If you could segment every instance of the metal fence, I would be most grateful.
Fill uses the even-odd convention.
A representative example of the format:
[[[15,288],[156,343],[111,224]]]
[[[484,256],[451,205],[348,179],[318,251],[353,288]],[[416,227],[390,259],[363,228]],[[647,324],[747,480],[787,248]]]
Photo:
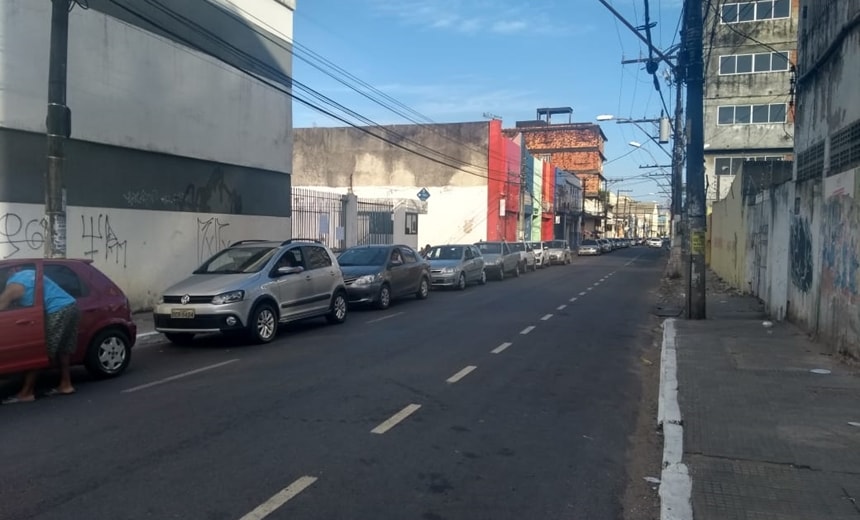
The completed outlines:
[[[394,233],[393,224],[394,205],[393,201],[377,200],[358,200],[357,207],[357,245],[372,244],[393,244]]]
[[[301,188],[292,188],[292,237],[297,238],[306,238],[319,240],[335,251],[346,249],[345,222],[346,217],[345,212],[346,200],[344,195]]]

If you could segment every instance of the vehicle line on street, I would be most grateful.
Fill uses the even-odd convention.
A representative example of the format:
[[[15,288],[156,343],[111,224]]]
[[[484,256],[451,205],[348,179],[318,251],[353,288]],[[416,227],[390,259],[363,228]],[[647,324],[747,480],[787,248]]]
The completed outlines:
[[[564,310],[567,306],[566,304],[562,304],[555,309],[559,311],[560,311]]]
[[[520,332],[521,335],[525,335],[530,333],[530,332],[536,328],[535,326],[529,326],[525,328]]]
[[[421,408],[421,405],[412,403],[408,405],[388,419],[371,430],[371,433],[380,435],[385,433]]]
[[[577,297],[573,297],[569,299],[569,302],[572,303],[577,301],[578,299]]]
[[[122,390],[121,393],[130,393],[160,385],[174,381],[179,379],[211,370],[239,361],[238,358],[228,360],[181,373],[175,375],[148,383]]]
[[[512,346],[512,342],[504,342],[497,347],[491,351],[491,353],[496,354],[498,354],[502,352],[511,346]]]
[[[447,383],[452,384],[459,382],[461,380],[476,369],[477,369],[477,366],[471,365],[467,366],[450,377],[446,381]]]
[[[584,296],[588,293],[585,291],[581,291],[579,294],[579,296]]]
[[[364,322],[367,324],[371,324],[383,321],[392,318],[405,314],[405,311],[402,311],[395,313],[371,320]]]
[[[306,489],[318,480],[318,477],[307,476],[302,476],[285,488],[274,495],[255,509],[240,518],[240,520],[262,520],[284,505],[290,500]]]
[[[541,316],[541,321],[546,321],[552,318],[553,316],[553,314],[549,313],[551,314],[547,314],[542,317]]]

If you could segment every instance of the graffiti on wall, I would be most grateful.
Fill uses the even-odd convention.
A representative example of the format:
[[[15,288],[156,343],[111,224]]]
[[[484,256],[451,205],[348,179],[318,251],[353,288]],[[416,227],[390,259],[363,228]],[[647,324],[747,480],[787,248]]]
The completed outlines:
[[[220,167],[216,167],[210,174],[205,183],[199,184],[189,183],[180,191],[173,192],[161,191],[157,189],[134,189],[123,193],[122,197],[129,208],[179,210],[207,213],[226,213],[237,214],[242,212],[242,198],[239,192],[228,185],[224,171]]]
[[[822,259],[823,263],[823,279],[834,289],[852,296],[856,296],[858,291],[857,277],[860,264],[858,260],[857,215],[853,199],[846,197],[836,197],[829,200],[826,206],[825,217],[825,228]]]
[[[44,218],[38,219],[26,219],[15,213],[7,213],[0,216],[0,249],[6,249],[3,259],[14,257],[17,255],[24,256],[41,251],[44,245],[45,239],[46,222]]]
[[[800,217],[794,217],[792,220],[790,234],[790,268],[791,278],[795,286],[803,292],[807,292],[812,288],[813,276],[812,239],[810,231],[810,227],[807,219]]]
[[[198,264],[204,261],[229,245],[229,240],[227,236],[227,229],[230,224],[216,217],[206,219],[197,218],[197,248]]]
[[[84,256],[94,260],[102,259],[106,262],[110,261],[127,268],[127,241],[120,238],[111,224],[109,215],[100,213],[96,215],[81,215],[81,233],[80,237],[84,246]]]

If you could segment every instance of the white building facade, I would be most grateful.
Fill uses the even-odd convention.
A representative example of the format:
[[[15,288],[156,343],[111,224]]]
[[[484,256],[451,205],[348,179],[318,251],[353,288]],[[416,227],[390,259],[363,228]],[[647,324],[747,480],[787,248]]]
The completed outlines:
[[[256,0],[239,3],[226,0],[162,0],[168,11],[159,11],[143,0],[127,0],[119,4],[102,0],[88,0],[88,10],[76,5],[69,17],[67,104],[72,112],[71,137],[67,140],[64,182],[67,217],[67,257],[88,258],[123,288],[136,310],[150,308],[161,289],[187,275],[201,261],[233,241],[245,238],[290,238],[290,176],[292,169],[291,99],[289,95],[294,0]],[[39,257],[43,254],[45,235],[44,213],[45,129],[51,13],[51,1],[3,0],[0,4],[0,258]],[[239,48],[240,58],[227,49]]]

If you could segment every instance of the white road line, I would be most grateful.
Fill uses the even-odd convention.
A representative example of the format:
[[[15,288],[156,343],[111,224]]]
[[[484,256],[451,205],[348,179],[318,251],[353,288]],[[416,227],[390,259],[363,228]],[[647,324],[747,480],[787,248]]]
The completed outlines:
[[[269,515],[289,501],[318,480],[316,477],[304,476],[298,479],[249,513],[240,518],[240,520],[261,520]]]
[[[520,332],[521,335],[525,335],[530,333],[531,331],[535,329],[535,326],[528,326]]]
[[[136,339],[140,339],[160,334],[160,332],[154,331],[149,331],[151,332],[141,333],[136,335]]]
[[[501,344],[497,347],[491,351],[491,353],[496,354],[498,354],[505,350],[513,344],[509,342],[506,342]]]
[[[214,369],[239,361],[239,359],[233,359],[211,365],[192,370],[162,379],[145,384],[130,388],[121,391],[121,393],[129,393],[141,390],[173,381],[182,378],[200,373]]]
[[[542,321],[546,321],[552,318],[553,316],[553,314],[545,314],[541,319]]]
[[[583,291],[579,293],[579,296],[583,296],[587,294],[586,291]]]
[[[421,405],[415,404],[410,404],[379,425],[371,431],[371,433],[378,434],[383,434],[392,428],[419,409],[421,408]]]
[[[461,380],[467,375],[473,371],[478,367],[474,366],[467,366],[446,380],[446,382],[451,384],[456,383]]]
[[[599,286],[601,282],[597,282],[593,284],[593,287],[595,287]]]
[[[565,304],[563,304],[557,307],[558,312],[559,311],[563,310],[568,306]]]
[[[370,324],[382,321],[399,316],[404,314],[404,311],[403,311],[388,315],[375,319],[367,321],[366,324]]]
[[[593,289],[593,287],[589,287],[588,286],[587,291],[592,291]]]
[[[573,297],[569,299],[569,302],[573,303],[573,302],[577,301],[578,298],[577,297]]]

